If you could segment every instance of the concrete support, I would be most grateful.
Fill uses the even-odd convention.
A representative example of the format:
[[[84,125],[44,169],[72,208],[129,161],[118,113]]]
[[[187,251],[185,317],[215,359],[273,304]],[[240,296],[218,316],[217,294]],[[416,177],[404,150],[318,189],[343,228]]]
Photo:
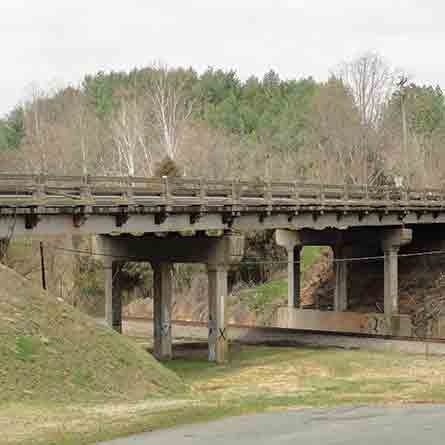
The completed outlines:
[[[154,277],[154,340],[154,355],[159,360],[170,360],[172,357],[172,339],[171,316],[173,293],[173,279],[172,275],[173,269],[173,263],[153,263]]]
[[[282,230],[276,230],[276,240],[277,244],[283,247],[287,250],[288,260],[288,306],[292,308],[300,308],[300,275],[301,271],[300,266],[300,257],[302,245],[297,232],[296,231]]]
[[[244,242],[244,236],[233,233],[226,233],[222,236],[199,235],[193,236],[172,235],[167,237],[146,236],[138,237],[129,235],[115,236],[99,236],[97,242],[98,251],[108,255],[137,257],[141,261],[148,261],[153,265],[154,273],[154,318],[155,356],[163,360],[171,358],[171,342],[172,334],[170,325],[171,317],[172,293],[172,264],[176,262],[191,263],[201,263],[207,265],[209,286],[209,359],[218,363],[224,363],[227,359],[227,340],[225,310],[226,299],[228,292],[228,270],[230,265],[239,263],[243,256]],[[107,300],[111,306],[113,288],[111,271],[107,269]]]
[[[104,263],[105,277],[105,314],[107,325],[117,332],[122,334],[122,305],[120,287],[119,279],[120,271],[123,263],[114,261],[110,259]]]
[[[298,245],[293,248],[291,248],[287,251],[288,257],[288,307],[300,308],[300,277],[301,273],[300,262],[301,252],[302,246]]]
[[[398,281],[398,254],[399,248],[397,247],[386,248],[384,252],[384,312],[388,317],[398,314],[399,310]]]
[[[336,260],[341,260],[334,263],[335,277],[334,305],[334,310],[339,312],[347,310],[348,306],[347,281],[348,283],[348,265],[346,261],[340,261],[346,257],[345,252],[344,246],[335,246],[333,250],[334,250],[334,255]]]
[[[9,242],[5,239],[0,238],[0,260],[1,262],[3,258],[6,254],[8,243]]]
[[[209,361],[214,361],[219,364],[227,362],[228,342],[226,327],[226,314],[227,280],[227,267],[223,266],[208,265],[208,288],[209,310]]]
[[[384,252],[384,310],[386,318],[390,318],[398,313],[399,309],[398,278],[398,256],[399,248],[403,245],[410,243],[412,239],[412,229],[390,229],[385,231],[382,240],[382,248]]]

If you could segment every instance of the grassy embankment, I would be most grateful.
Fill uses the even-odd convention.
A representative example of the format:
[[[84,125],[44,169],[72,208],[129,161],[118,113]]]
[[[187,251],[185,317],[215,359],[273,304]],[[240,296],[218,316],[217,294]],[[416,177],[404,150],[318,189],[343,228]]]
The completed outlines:
[[[94,404],[108,400],[110,404],[139,400],[160,400],[185,391],[186,387],[177,375],[163,367],[131,339],[117,334],[105,327],[97,325],[94,320],[82,314],[62,301],[42,291],[40,287],[25,279],[15,272],[0,265],[0,408],[2,414],[0,418],[1,444],[9,441],[8,428],[14,426],[17,417],[35,407],[42,407],[42,416],[46,412],[68,412],[68,406],[79,404]],[[20,433],[25,434],[31,428],[26,422],[15,430],[13,437],[18,437],[17,443],[23,443]]]
[[[195,357],[177,359],[168,364],[169,368],[182,378],[190,390],[166,396],[162,399],[108,400],[105,396],[102,401],[57,405],[47,402],[5,405],[0,405],[0,426],[7,443],[61,445],[84,445],[118,436],[186,423],[206,421],[228,416],[275,410],[298,409],[305,407],[321,407],[346,404],[401,403],[430,401],[439,402],[445,401],[445,362],[442,358],[417,356],[394,353],[380,353],[352,350],[305,348],[232,347],[230,364],[220,367],[207,363],[204,350],[188,352]],[[19,431],[26,431],[25,435],[19,436]]]

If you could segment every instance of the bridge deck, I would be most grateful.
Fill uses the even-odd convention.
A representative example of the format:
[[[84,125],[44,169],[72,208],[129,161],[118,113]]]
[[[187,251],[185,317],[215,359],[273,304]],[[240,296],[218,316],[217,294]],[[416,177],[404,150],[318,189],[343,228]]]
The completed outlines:
[[[200,231],[235,229],[240,231],[284,228],[293,229],[309,228],[316,229],[373,226],[395,226],[424,223],[445,223],[445,189],[408,189],[389,187],[372,187],[357,185],[337,185],[313,184],[299,181],[289,182],[268,181],[262,182],[205,180],[189,178],[151,178],[12,175],[0,174],[0,238],[9,236],[13,228],[15,234],[51,235],[79,231],[86,234],[170,232],[191,230]]]

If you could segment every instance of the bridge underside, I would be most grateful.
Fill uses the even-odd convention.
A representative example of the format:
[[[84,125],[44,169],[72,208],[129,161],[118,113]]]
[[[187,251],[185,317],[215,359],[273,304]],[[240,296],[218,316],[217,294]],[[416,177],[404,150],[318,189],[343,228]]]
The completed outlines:
[[[98,237],[98,249],[103,256],[105,265],[106,318],[109,325],[118,332],[122,332],[122,309],[119,276],[122,264],[129,259],[133,261],[150,262],[154,273],[154,355],[161,360],[169,360],[172,355],[172,342],[171,319],[173,296],[172,272],[174,263],[201,263],[206,265],[208,277],[209,331],[209,360],[222,363],[227,359],[226,302],[228,281],[227,274],[230,266],[242,259],[244,238],[238,235],[228,234],[221,237],[214,237],[201,234],[196,236],[188,236],[172,235],[162,238],[151,235],[137,237],[129,235]]]
[[[117,331],[122,329],[119,275],[122,263],[129,260],[151,263],[154,273],[155,356],[163,360],[171,358],[171,310],[173,298],[172,271],[173,263],[202,263],[207,265],[209,288],[209,359],[219,362],[226,361],[227,337],[226,332],[225,301],[227,294],[227,273],[230,265],[239,261],[243,253],[242,236],[234,234],[246,231],[275,229],[277,242],[288,251],[288,305],[277,311],[277,326],[288,328],[385,335],[413,336],[413,329],[409,316],[399,314],[398,269],[398,256],[400,248],[410,243],[413,237],[422,227],[438,238],[445,224],[445,213],[435,210],[408,212],[398,210],[378,211],[334,209],[291,211],[287,208],[270,212],[263,208],[238,211],[220,209],[212,213],[167,213],[158,208],[155,213],[129,213],[127,208],[91,213],[82,211],[75,213],[51,212],[46,207],[40,214],[37,209],[11,213],[4,210],[0,214],[0,239],[19,235],[42,236],[62,234],[98,234],[98,250],[103,256],[105,266],[106,314],[109,325]],[[335,290],[332,311],[323,311],[302,307],[300,295],[300,253],[304,245],[330,246],[334,252]],[[384,313],[350,313],[348,290],[351,260],[377,254],[383,255],[384,295]]]
[[[344,185],[331,185],[284,182],[207,181],[194,178],[166,178],[63,177],[39,175],[0,175],[0,240],[17,236],[98,235],[100,248],[106,267],[106,311],[109,324],[121,331],[121,302],[119,275],[122,261],[150,261],[154,271],[155,354],[163,359],[171,357],[171,333],[170,320],[173,288],[171,273],[174,262],[207,264],[209,283],[209,358],[221,362],[226,359],[225,310],[228,267],[242,256],[242,238],[234,233],[270,229],[277,230],[277,240],[288,252],[288,306],[279,310],[278,321],[285,327],[399,334],[410,331],[409,322],[399,314],[398,261],[399,250],[410,243],[422,226],[439,239],[445,223],[445,191]],[[327,245],[333,248],[335,259],[335,292],[332,312],[322,312],[302,308],[300,294],[300,253],[303,245]],[[376,251],[383,255],[384,295],[384,309],[382,314],[351,314],[348,287],[351,259],[374,255]]]
[[[438,254],[444,250],[443,225],[415,225],[411,228],[397,227],[354,228],[342,231],[331,229],[321,231],[304,229],[299,231],[277,230],[276,241],[288,251],[288,307],[280,307],[277,313],[276,325],[285,328],[364,334],[412,337],[418,336],[418,327],[413,325],[412,318],[408,313],[401,314],[399,308],[399,262],[400,254],[409,256],[420,265],[424,261],[425,245],[433,246],[426,254]],[[332,305],[326,310],[317,310],[313,307],[302,304],[300,296],[300,278],[299,259],[301,250],[306,245],[331,246],[333,253],[334,288]],[[383,305],[379,308],[375,302],[375,312],[354,312],[348,295],[351,290],[351,280],[368,282],[367,270],[381,268],[382,281]],[[426,328],[430,337],[442,337],[445,333],[445,319],[437,316]],[[365,267],[360,268],[363,277],[350,276],[351,269],[358,273],[356,265],[361,262]],[[368,295],[355,295],[355,302],[369,300]],[[410,299],[415,302],[413,294]],[[361,288],[365,293],[369,290]],[[418,273],[422,273],[420,267]]]
[[[398,275],[399,250],[404,246],[409,246],[416,233],[421,237],[427,234],[431,239],[440,238],[441,225],[410,229],[399,227],[359,227],[346,230],[330,229],[321,230],[307,229],[298,230],[280,229],[276,231],[276,241],[288,251],[288,305],[277,311],[276,325],[285,328],[378,335],[414,336],[413,328],[410,317],[399,313],[399,290]],[[120,263],[119,258],[150,262],[154,271],[154,322],[155,354],[159,359],[169,359],[171,355],[171,307],[173,298],[172,269],[174,263],[202,263],[207,265],[209,281],[209,359],[220,363],[226,361],[227,339],[226,331],[225,300],[227,293],[227,270],[241,259],[243,252],[243,236],[227,233],[223,236],[210,236],[202,232],[191,236],[176,234],[160,235],[146,234],[141,236],[125,235],[112,236],[106,235],[100,236],[98,246],[104,255],[107,266],[106,295],[108,323],[120,332],[122,328],[120,298],[118,280]],[[335,288],[333,306],[328,310],[316,310],[301,305],[300,290],[300,252],[305,245],[330,246],[334,253]],[[383,311],[379,313],[361,313],[351,312],[348,294],[351,262],[379,254],[378,262],[382,264],[384,301]],[[440,335],[438,323],[433,334]]]

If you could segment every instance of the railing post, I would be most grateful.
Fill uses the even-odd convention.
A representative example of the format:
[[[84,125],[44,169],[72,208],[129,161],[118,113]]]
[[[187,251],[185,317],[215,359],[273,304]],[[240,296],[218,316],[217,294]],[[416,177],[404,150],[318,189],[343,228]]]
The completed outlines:
[[[323,204],[325,200],[325,193],[324,186],[323,182],[320,182],[320,189],[319,194],[320,200]]]
[[[125,195],[125,199],[127,199],[129,201],[133,200],[134,192],[133,194],[134,181],[132,176],[128,176],[127,181]]]
[[[298,202],[300,198],[300,195],[298,186],[298,182],[296,181],[294,181],[294,197],[295,201],[297,201]]]
[[[44,173],[40,173],[37,178],[36,189],[33,195],[34,199],[39,200],[41,200],[45,198],[46,194],[46,176]]]
[[[232,205],[237,205],[239,202],[239,197],[240,199],[239,192],[239,187],[238,180],[233,178],[231,186],[232,190]]]
[[[368,203],[369,199],[369,185],[367,183],[364,185],[365,191],[365,201],[367,201]]]
[[[88,175],[83,176],[82,179],[82,183],[80,187],[80,198],[83,200],[90,200],[92,199],[92,195],[90,187],[90,175],[86,174]]]
[[[265,182],[264,191],[264,199],[268,205],[271,205],[272,203],[272,188],[270,180],[266,180]]]
[[[162,177],[163,185],[163,196],[165,205],[167,206],[171,205],[172,201],[172,198],[170,185],[168,176],[164,176]]]
[[[346,182],[344,185],[343,195],[343,199],[344,201],[348,201],[349,199],[349,192],[348,185]]]
[[[206,185],[205,181],[201,178],[200,179],[199,188],[200,186],[199,192],[201,203],[201,205],[205,205],[206,201],[206,195],[207,197],[206,189]]]
[[[409,193],[408,189],[402,188],[401,194],[401,198],[403,202],[403,204],[407,205],[409,198]]]

